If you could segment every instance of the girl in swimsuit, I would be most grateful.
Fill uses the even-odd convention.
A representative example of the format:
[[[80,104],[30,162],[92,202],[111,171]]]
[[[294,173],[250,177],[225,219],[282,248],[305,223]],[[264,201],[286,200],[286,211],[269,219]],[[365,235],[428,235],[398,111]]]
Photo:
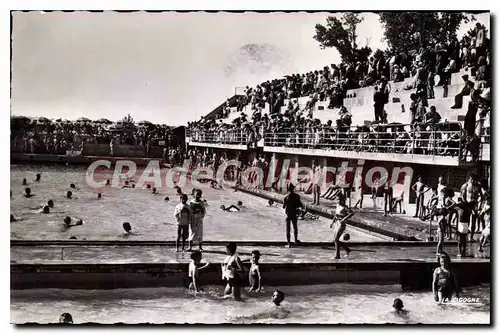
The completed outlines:
[[[350,253],[350,249],[342,242],[341,243],[340,238],[345,230],[346,226],[346,221],[354,215],[353,211],[345,205],[345,198],[342,194],[339,198],[339,203],[336,208],[336,212],[333,221],[330,225],[330,228],[333,228],[334,232],[335,254],[335,259],[340,259],[340,246],[346,251],[346,255]]]
[[[222,279],[227,282],[226,287],[224,293],[225,296],[232,295],[234,299],[238,301],[241,300],[241,288],[240,275],[243,271],[243,269],[240,258],[236,252],[236,248],[237,248],[235,243],[229,243],[226,247],[227,252],[228,256],[226,257],[222,264]]]
[[[438,258],[440,267],[439,267],[434,270],[432,287],[435,301],[441,303],[449,301],[451,298],[453,293],[455,292],[457,299],[459,296],[459,287],[455,277],[449,268],[451,261],[447,254],[443,253]]]
[[[250,286],[248,291],[257,293],[261,291],[261,278],[259,266],[260,254],[261,253],[257,250],[253,250],[252,253],[251,265],[249,273],[249,278]]]

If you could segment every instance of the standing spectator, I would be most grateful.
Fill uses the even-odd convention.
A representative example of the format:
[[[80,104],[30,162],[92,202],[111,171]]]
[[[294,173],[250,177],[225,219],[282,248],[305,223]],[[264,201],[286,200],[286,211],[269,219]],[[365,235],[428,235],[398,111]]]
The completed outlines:
[[[202,247],[203,237],[203,220],[206,213],[205,202],[201,199],[202,195],[202,189],[197,189],[195,193],[195,198],[189,202],[191,207],[192,215],[190,228],[189,243],[189,247],[188,251],[192,251],[192,243],[196,241],[199,245],[199,250],[203,251]]]
[[[290,238],[290,224],[293,224],[295,243],[298,244],[301,242],[298,238],[298,232],[297,219],[299,208],[303,208],[304,206],[300,199],[300,196],[294,192],[294,185],[290,183],[289,187],[289,191],[288,195],[284,198],[283,207],[285,211],[286,217],[286,229],[287,247],[289,248],[291,247]]]

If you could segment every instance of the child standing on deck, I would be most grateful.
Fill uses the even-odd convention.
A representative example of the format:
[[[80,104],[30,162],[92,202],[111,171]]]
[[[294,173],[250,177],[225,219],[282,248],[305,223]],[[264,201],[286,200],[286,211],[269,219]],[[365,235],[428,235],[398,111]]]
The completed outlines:
[[[185,193],[181,195],[181,203],[176,206],[174,212],[174,216],[178,224],[177,229],[176,252],[179,252],[179,242],[182,237],[182,251],[185,252],[185,243],[189,235],[189,227],[191,223],[192,213],[191,206],[187,204],[188,197]]]
[[[207,267],[210,264],[208,263],[201,265],[202,255],[201,251],[196,251],[191,254],[191,261],[189,265],[188,274],[190,283],[189,284],[189,291],[199,292],[203,291],[199,278],[199,271]]]
[[[259,266],[260,254],[261,253],[257,250],[252,251],[251,265],[249,273],[249,278],[250,286],[248,291],[257,293],[261,291],[261,276]]]

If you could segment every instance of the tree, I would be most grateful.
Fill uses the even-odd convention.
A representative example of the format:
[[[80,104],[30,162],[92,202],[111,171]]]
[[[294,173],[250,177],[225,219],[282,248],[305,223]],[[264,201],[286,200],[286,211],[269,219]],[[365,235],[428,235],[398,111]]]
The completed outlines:
[[[126,115],[128,116],[123,117],[122,122],[125,123],[134,123],[134,119],[132,118],[130,114]]]
[[[472,38],[477,37],[478,33],[480,30],[484,30],[484,33],[485,39],[488,43],[489,39],[487,38],[486,38],[488,31],[484,25],[478,22],[477,22],[475,26],[468,31],[467,32],[464,36],[462,36],[461,42],[466,42],[464,43],[469,44]]]
[[[462,22],[468,22],[475,18],[459,12],[448,12],[444,13],[434,12],[382,12],[378,14],[384,30],[384,40],[388,43],[389,49],[395,52],[402,52],[423,47],[435,42],[448,43],[456,37],[456,33],[459,27]]]
[[[366,61],[372,50],[367,46],[360,48],[357,47],[356,39],[357,39],[356,26],[364,20],[357,13],[345,13],[340,20],[331,16],[326,19],[326,27],[318,23],[315,27],[316,33],[313,38],[319,42],[321,48],[326,48],[335,47],[341,56],[342,62],[347,63],[353,63],[357,61]]]

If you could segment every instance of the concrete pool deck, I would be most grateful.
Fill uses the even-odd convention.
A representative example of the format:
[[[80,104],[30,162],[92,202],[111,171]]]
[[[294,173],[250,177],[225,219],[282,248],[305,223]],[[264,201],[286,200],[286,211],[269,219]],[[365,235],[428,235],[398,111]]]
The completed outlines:
[[[391,214],[387,216],[383,217],[383,210],[373,206],[370,195],[365,195],[364,205],[364,209],[354,209],[355,215],[347,224],[361,229],[389,237],[395,240],[427,240],[429,236],[429,222],[424,222],[416,218],[408,217],[402,214]],[[304,204],[306,204],[309,211],[324,217],[332,219],[335,211],[336,202],[330,200],[320,199],[320,205],[311,205],[312,196],[299,192]],[[238,187],[238,191],[240,191],[267,199],[271,199],[282,204],[283,198],[287,195],[259,189]],[[431,222],[432,235],[434,235],[437,228],[437,222]]]

